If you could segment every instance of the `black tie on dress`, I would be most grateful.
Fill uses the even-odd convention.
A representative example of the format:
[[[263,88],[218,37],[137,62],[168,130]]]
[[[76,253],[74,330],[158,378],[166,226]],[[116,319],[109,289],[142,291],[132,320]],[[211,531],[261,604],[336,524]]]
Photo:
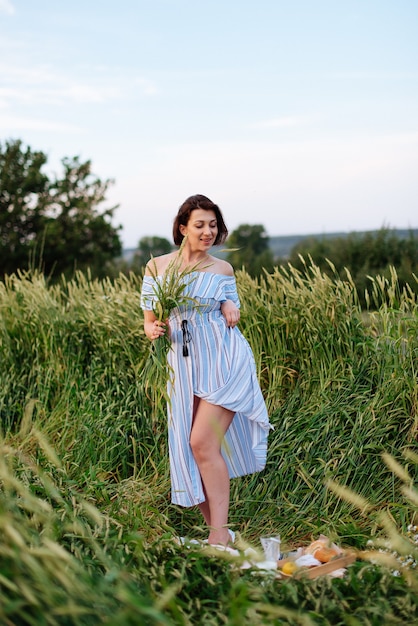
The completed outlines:
[[[189,353],[187,344],[191,341],[191,337],[190,333],[187,328],[188,324],[187,320],[182,320],[181,325],[182,332],[183,338],[183,356],[185,357],[189,356]]]

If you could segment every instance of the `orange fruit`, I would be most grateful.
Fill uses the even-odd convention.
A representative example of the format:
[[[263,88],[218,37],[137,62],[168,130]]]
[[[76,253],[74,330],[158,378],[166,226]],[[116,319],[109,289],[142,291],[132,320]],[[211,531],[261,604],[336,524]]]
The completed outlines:
[[[325,546],[323,547],[318,548],[314,551],[313,555],[316,559],[322,563],[326,563],[328,562],[337,555],[337,551],[334,549],[330,547]]]

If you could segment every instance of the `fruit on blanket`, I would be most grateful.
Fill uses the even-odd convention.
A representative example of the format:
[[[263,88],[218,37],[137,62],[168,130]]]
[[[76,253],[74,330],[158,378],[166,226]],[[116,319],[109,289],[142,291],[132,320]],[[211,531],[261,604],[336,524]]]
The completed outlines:
[[[294,573],[298,568],[296,564],[292,561],[287,561],[289,562],[284,563],[281,569],[282,569],[282,572],[287,575],[293,575]]]
[[[333,558],[337,555],[337,551],[331,547],[326,546],[322,546],[324,547],[317,548],[314,553],[313,555],[316,559],[322,563],[327,563]]]

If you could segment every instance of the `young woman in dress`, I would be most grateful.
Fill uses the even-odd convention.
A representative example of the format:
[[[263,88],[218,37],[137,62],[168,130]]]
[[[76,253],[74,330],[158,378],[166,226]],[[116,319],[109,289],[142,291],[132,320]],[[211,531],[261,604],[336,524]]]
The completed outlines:
[[[179,250],[153,259],[147,267],[143,283],[141,300],[144,311],[144,331],[152,342],[168,332],[172,348],[168,354],[168,361],[174,373],[169,382],[168,425],[172,502],[184,506],[198,506],[209,529],[208,543],[225,547],[233,541],[233,533],[228,528],[228,516],[230,500],[230,478],[257,472],[265,467],[268,433],[271,427],[263,397],[257,379],[254,359],[250,346],[237,327],[240,317],[239,302],[233,268],[229,263],[209,254],[212,246],[224,243],[228,233],[219,207],[202,194],[190,197],[182,204],[174,221],[173,230],[174,243],[178,246],[187,238],[181,251],[180,270],[193,269],[187,279],[186,293],[191,299],[187,305],[174,309],[166,323],[159,322],[152,309],[155,298],[154,281],[163,275],[172,261],[180,254]]]

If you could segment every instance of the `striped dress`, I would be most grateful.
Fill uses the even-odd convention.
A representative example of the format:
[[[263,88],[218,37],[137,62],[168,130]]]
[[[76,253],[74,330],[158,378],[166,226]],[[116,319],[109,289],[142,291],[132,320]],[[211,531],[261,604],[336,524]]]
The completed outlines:
[[[235,415],[223,441],[222,452],[231,478],[253,473],[263,469],[266,462],[268,432],[271,428],[265,404],[257,378],[254,357],[248,342],[237,327],[229,328],[221,312],[221,303],[227,299],[239,306],[235,277],[205,272],[194,272],[188,276],[185,292],[194,302],[173,310],[169,319],[172,347],[168,355],[168,360],[173,372],[168,384],[168,428],[172,502],[185,507],[196,505],[205,500],[201,477],[189,443],[192,421],[194,396],[233,411]],[[141,307],[150,311],[155,300],[154,278],[145,275],[142,286]],[[183,356],[183,346],[187,347],[188,356]]]

